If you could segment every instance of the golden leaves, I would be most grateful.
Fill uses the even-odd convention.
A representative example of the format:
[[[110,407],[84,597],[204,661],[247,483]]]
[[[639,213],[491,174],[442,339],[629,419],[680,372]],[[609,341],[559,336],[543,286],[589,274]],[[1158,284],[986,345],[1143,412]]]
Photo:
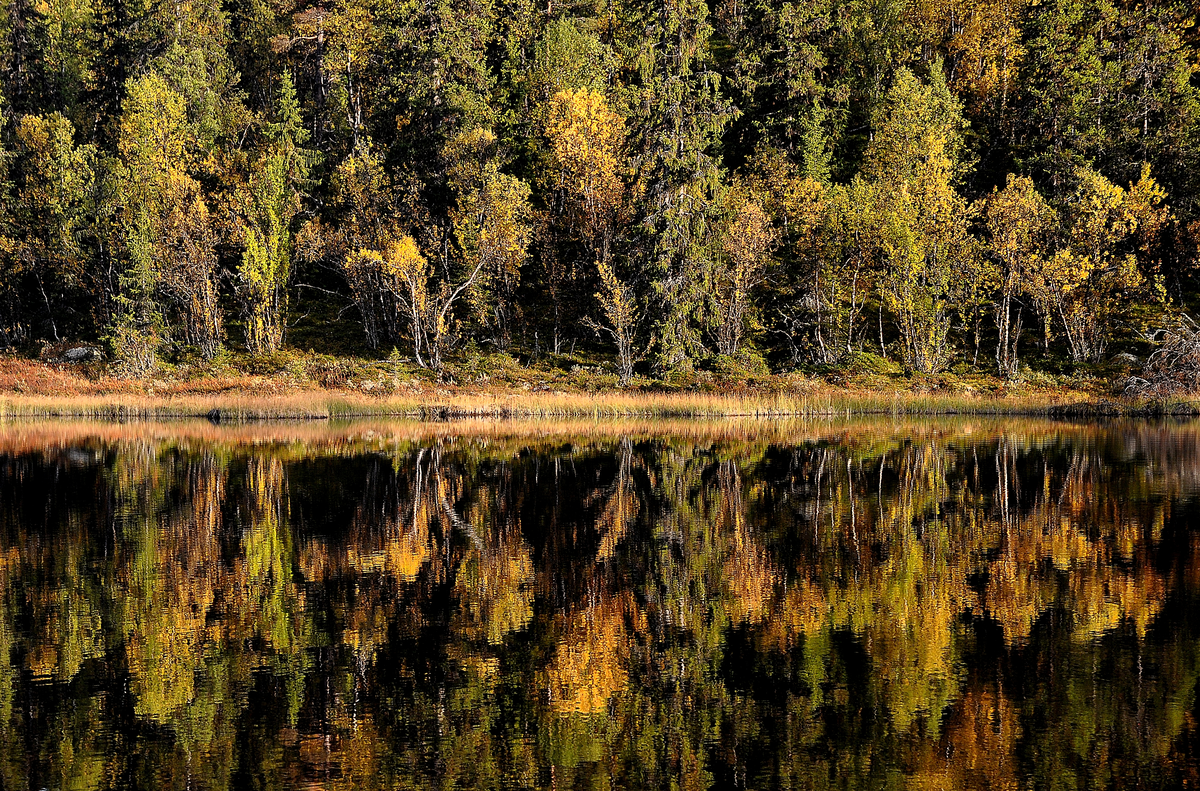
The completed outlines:
[[[410,235],[402,235],[390,243],[385,252],[362,248],[343,260],[343,271],[356,293],[382,287],[397,298],[406,314],[419,321],[427,316],[429,309],[429,282],[433,274],[431,266]]]
[[[770,255],[775,246],[778,235],[769,217],[753,194],[743,194],[739,191],[731,191],[731,219],[721,240],[724,262],[716,269],[713,299],[716,306],[715,317],[718,352],[731,356],[738,353],[742,338],[752,320],[751,292],[764,278]]]
[[[551,708],[560,715],[601,713],[606,710],[610,699],[629,685],[629,675],[627,667],[628,634],[625,619],[625,605],[620,599],[607,599],[579,611],[570,620],[546,671],[546,684]]]
[[[478,260],[488,263],[501,273],[515,274],[524,261],[531,238],[531,229],[528,223],[530,211],[529,205],[530,189],[526,183],[511,175],[500,173],[489,174],[481,191],[470,196],[462,203],[456,227],[462,234],[461,239],[473,241]]]
[[[532,237],[530,196],[531,188],[525,181],[501,171],[500,162],[494,149],[495,135],[489,128],[474,128],[459,135],[448,143],[443,150],[449,181],[456,194],[456,206],[451,212],[452,227],[463,253],[464,275],[462,285],[452,291],[445,304],[450,304],[458,293],[468,290],[477,318],[484,320],[491,302],[498,302],[505,316],[509,310]]]
[[[586,88],[575,91],[560,91],[551,98],[546,114],[544,133],[551,143],[552,154],[551,167],[556,187],[564,193],[576,207],[582,229],[593,238],[603,232],[603,226],[612,222],[623,196],[621,149],[624,141],[624,119],[611,110],[603,94]]]
[[[388,275],[410,283],[423,282],[427,275],[427,262],[411,236],[404,235],[391,244],[387,252],[387,257],[383,258],[384,270]]]
[[[505,535],[496,546],[475,550],[460,568],[455,583],[455,590],[460,602],[459,612],[465,632],[482,637],[488,644],[499,645],[509,633],[525,628],[532,618],[534,568],[527,544],[519,536]]]
[[[726,254],[734,265],[741,278],[750,280],[750,273],[759,270],[773,247],[776,235],[770,220],[758,202],[752,199],[746,199],[739,207],[722,241],[722,247]]]
[[[609,264],[598,260],[597,267],[602,289],[594,294],[608,320],[608,328],[617,341],[623,381],[627,381],[632,372],[632,354],[633,332],[638,316],[637,305],[632,288],[617,278]]]
[[[1145,223],[1148,235],[1155,233],[1166,221],[1166,208],[1160,204],[1164,196],[1146,169],[1128,192],[1090,168],[1080,168],[1075,171],[1077,185],[1063,212],[1061,236],[1054,254],[1033,259],[1025,287],[1043,315],[1048,328],[1050,318],[1056,315],[1066,333],[1070,351],[1075,361],[1098,360],[1105,350],[1111,333],[1111,320],[1127,306],[1130,297],[1147,284],[1134,253],[1126,252],[1141,223]]]
[[[97,153],[94,146],[74,144],[75,129],[71,122],[58,113],[45,116],[22,116],[15,132],[20,149],[26,156],[26,176],[19,192],[20,203],[27,213],[22,216],[26,232],[15,243],[18,249],[18,265],[43,262],[67,282],[82,283],[87,275],[87,261],[81,237],[87,222],[86,213],[92,204],[96,175],[95,169]]]
[[[978,112],[989,105],[1003,109],[1011,97],[1016,97],[1018,71],[1026,55],[1021,28],[1022,17],[1032,0],[986,0],[979,2],[964,0],[926,0],[913,6],[917,22],[926,29],[929,40],[943,42],[950,61],[955,63],[953,87]]]
[[[1009,174],[1004,190],[995,190],[985,203],[984,214],[993,252],[1005,265],[1003,288],[1009,291],[1016,289],[1028,274],[1038,268],[1038,261],[1048,242],[1049,233],[1055,220],[1051,209],[1028,177]]]
[[[149,177],[186,165],[187,122],[185,101],[161,75],[151,71],[129,85],[119,126],[118,149],[133,171],[134,178]]]
[[[1143,163],[1138,181],[1130,185],[1125,197],[1126,210],[1132,219],[1140,255],[1148,256],[1155,244],[1157,238],[1174,219],[1166,200],[1167,195],[1166,190],[1152,177],[1150,165]],[[1145,261],[1147,268],[1157,269],[1158,262]]]

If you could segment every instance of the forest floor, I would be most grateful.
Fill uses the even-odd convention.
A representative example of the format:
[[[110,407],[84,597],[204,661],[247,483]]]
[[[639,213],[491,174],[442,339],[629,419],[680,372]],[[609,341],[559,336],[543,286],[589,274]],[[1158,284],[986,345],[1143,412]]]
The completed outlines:
[[[1127,372],[1094,370],[1055,375],[1028,371],[1015,383],[964,365],[952,372],[928,376],[905,374],[872,358],[841,369],[771,375],[730,369],[679,373],[667,380],[636,379],[626,388],[619,387],[615,373],[568,357],[548,357],[524,365],[506,354],[468,354],[448,364],[440,377],[397,357],[379,360],[286,351],[266,357],[227,354],[216,361],[170,364],[149,378],[118,377],[105,362],[67,363],[0,354],[0,416],[163,417],[205,416],[216,419],[317,418],[389,415],[433,419],[473,416],[518,417],[699,417],[897,414],[1129,415],[1200,414],[1200,399],[1151,402],[1120,397],[1120,384]]]

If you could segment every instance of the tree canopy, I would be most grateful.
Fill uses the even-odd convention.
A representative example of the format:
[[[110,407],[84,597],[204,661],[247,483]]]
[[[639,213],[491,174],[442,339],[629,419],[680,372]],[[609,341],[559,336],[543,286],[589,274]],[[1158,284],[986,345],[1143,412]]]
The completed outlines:
[[[1170,0],[1133,4],[1084,0],[948,2],[727,0],[666,4],[651,0],[560,6],[521,1],[391,3],[376,1],[164,5],[93,0],[13,1],[0,21],[0,345],[23,350],[64,338],[101,340],[130,375],[191,354],[210,360],[228,347],[269,354],[287,345],[290,328],[304,324],[313,337],[358,337],[365,349],[405,349],[419,365],[436,367],[466,343],[529,355],[573,351],[613,360],[622,380],[737,360],[778,370],[835,364],[866,352],[927,374],[964,362],[1016,377],[1024,360],[1080,365],[1131,349],[1157,316],[1192,303],[1200,212],[1200,47],[1193,8]]]

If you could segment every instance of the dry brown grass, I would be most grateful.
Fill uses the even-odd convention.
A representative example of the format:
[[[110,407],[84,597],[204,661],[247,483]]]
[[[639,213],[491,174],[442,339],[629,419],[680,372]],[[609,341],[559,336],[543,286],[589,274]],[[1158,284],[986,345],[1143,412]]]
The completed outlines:
[[[779,418],[801,416],[978,414],[1119,413],[1144,408],[1145,402],[1134,400],[1107,402],[1098,411],[1094,394],[1077,390],[1026,391],[1019,394],[905,390],[892,383],[872,389],[836,386],[813,378],[779,377],[767,387],[731,389],[727,392],[638,390],[606,390],[597,392],[528,389],[514,386],[442,386],[429,382],[414,382],[387,395],[373,395],[352,389],[324,388],[280,376],[217,375],[181,380],[160,379],[130,380],[101,375],[90,379],[81,368],[0,356],[0,416],[98,417],[117,419],[212,416],[223,420],[306,419],[364,416],[412,417],[432,420],[469,417],[581,418],[606,419],[623,417],[690,418]],[[1175,411],[1194,411],[1194,405],[1182,402]]]
[[[225,420],[278,418],[311,419],[338,417],[389,416],[440,420],[465,417],[604,418],[637,417],[682,418],[778,418],[802,416],[845,416],[867,414],[1043,414],[1074,401],[1033,397],[991,398],[890,393],[865,393],[831,390],[807,394],[731,394],[618,392],[598,393],[418,393],[397,397],[371,398],[357,394],[326,391],[298,391],[271,396],[237,390],[201,395],[130,393],[64,395],[16,394],[0,396],[0,415],[17,416],[95,417],[125,419],[211,416]]]

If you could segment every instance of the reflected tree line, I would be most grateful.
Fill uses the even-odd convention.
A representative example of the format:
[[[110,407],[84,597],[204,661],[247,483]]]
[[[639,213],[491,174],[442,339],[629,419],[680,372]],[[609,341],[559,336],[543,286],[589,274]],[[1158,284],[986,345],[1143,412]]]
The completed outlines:
[[[0,658],[0,785],[56,788],[502,788],[857,788],[1139,787],[1196,781],[1196,684],[1200,669],[1198,533],[1192,528],[1200,446],[1187,430],[1135,425],[1123,428],[975,432],[963,425],[908,432],[835,432],[796,444],[771,441],[569,437],[533,442],[480,437],[323,448],[280,442],[88,441],[6,454],[0,461]]]

